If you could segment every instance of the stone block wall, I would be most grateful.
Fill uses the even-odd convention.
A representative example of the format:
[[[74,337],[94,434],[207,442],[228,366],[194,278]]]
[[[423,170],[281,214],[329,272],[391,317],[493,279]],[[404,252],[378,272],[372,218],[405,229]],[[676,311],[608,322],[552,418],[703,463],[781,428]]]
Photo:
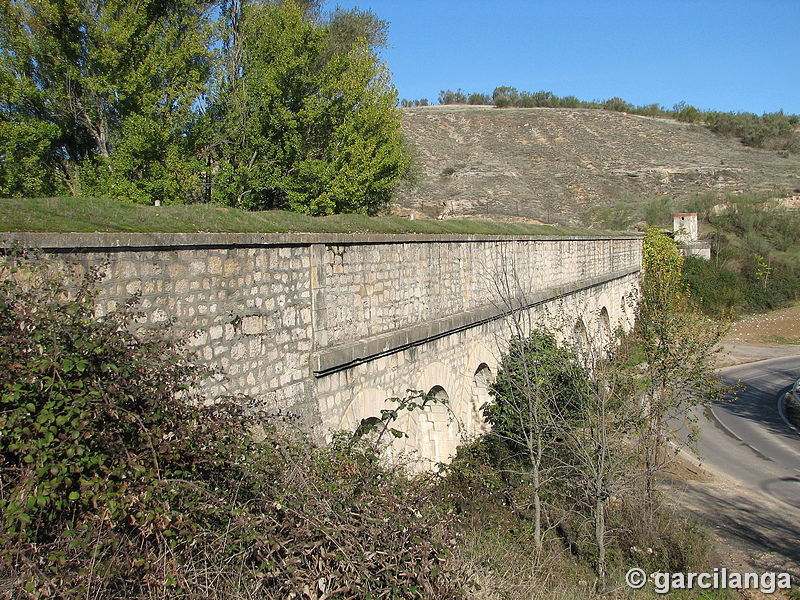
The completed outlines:
[[[247,394],[258,408],[287,410],[302,415],[310,426],[325,426],[345,422],[346,394],[405,388],[404,378],[415,361],[431,361],[425,346],[449,349],[440,358],[451,363],[466,339],[474,349],[486,327],[503,312],[504,292],[532,304],[614,280],[633,280],[641,265],[641,239],[634,237],[600,238],[514,236],[249,234],[56,234],[0,233],[0,246],[22,245],[41,248],[50,259],[76,265],[79,271],[96,265],[103,273],[97,310],[99,316],[134,295],[139,295],[142,314],[136,326],[146,328],[171,324],[169,334],[183,340],[202,362],[224,375],[208,381],[208,395]],[[460,395],[472,384],[459,385]],[[396,375],[398,388],[387,381]],[[381,384],[370,384],[368,374]]]
[[[318,411],[313,402],[313,379],[308,365],[313,345],[309,244],[284,243],[283,238],[267,239],[263,236],[212,234],[3,234],[4,247],[16,242],[27,246],[41,248],[50,259],[70,264],[77,275],[93,266],[103,275],[96,312],[100,316],[138,294],[140,315],[137,326],[141,328],[169,327],[169,335],[184,341],[199,362],[217,370],[221,375],[208,379],[204,392],[209,396],[244,394],[251,396],[256,407],[291,410],[313,421]]]
[[[319,288],[325,293],[315,305],[315,329],[319,348],[362,339],[497,303],[505,287],[510,292],[531,295],[542,289],[555,288],[635,266],[640,262],[638,239],[606,240],[572,238],[448,241],[363,245],[358,244],[326,245],[319,277]]]

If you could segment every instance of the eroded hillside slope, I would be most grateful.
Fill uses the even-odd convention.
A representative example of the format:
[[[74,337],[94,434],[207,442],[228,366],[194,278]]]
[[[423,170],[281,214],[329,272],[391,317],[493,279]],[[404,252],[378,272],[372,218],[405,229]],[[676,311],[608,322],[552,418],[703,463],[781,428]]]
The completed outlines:
[[[800,157],[745,147],[738,140],[719,137],[703,127],[675,121],[590,109],[499,109],[492,107],[450,106],[404,108],[403,130],[416,156],[416,183],[402,185],[395,199],[401,210],[418,210],[435,217],[446,207],[455,215],[513,215],[566,224],[584,222],[591,207],[669,196],[680,206],[681,200],[712,190],[723,192],[740,190],[790,192],[800,188]]]

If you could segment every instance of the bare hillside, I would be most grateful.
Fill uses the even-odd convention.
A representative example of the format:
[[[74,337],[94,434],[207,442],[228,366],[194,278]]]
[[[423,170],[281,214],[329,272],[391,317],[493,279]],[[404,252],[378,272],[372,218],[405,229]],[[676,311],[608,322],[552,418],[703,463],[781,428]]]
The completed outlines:
[[[673,198],[680,207],[681,201],[709,190],[791,192],[800,188],[800,157],[745,147],[738,140],[722,138],[699,126],[668,120],[590,109],[498,109],[493,107],[431,106],[404,109],[403,130],[416,156],[417,183],[400,188],[396,200],[400,211],[418,210],[434,217],[446,207],[456,216],[475,215],[518,216],[566,224],[581,223],[592,206],[639,202],[662,196]]]

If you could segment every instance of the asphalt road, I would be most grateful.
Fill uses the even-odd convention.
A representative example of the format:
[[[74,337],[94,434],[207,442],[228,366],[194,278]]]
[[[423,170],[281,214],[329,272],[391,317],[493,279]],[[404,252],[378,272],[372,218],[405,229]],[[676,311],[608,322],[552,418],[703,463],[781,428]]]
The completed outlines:
[[[800,375],[800,356],[760,361],[726,368],[719,371],[726,383],[732,384],[741,379],[745,387],[732,402],[718,402],[706,410],[707,420],[701,420],[702,433],[698,451],[706,468],[723,475],[752,490],[761,492],[800,511],[800,435],[787,424],[778,411],[778,400]]]
[[[800,375],[800,355],[754,362],[725,368],[719,371],[726,382],[733,384],[741,379],[746,389],[739,391],[735,401],[714,403],[700,418],[701,435],[696,452],[703,467],[715,476],[711,480],[685,481],[682,491],[684,504],[705,521],[725,544],[720,561],[734,567],[746,565],[764,571],[785,571],[792,574],[794,586],[800,584],[800,435],[785,422],[778,411],[778,399]]]

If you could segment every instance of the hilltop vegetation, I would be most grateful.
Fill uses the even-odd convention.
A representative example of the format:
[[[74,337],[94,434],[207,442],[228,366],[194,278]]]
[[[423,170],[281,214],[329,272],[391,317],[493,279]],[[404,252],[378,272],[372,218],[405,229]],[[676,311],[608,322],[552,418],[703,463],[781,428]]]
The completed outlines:
[[[516,217],[552,223],[593,225],[622,230],[645,218],[648,205],[666,199],[677,212],[688,207],[693,198],[711,192],[721,195],[728,193],[769,194],[775,197],[794,194],[800,189],[800,155],[748,147],[735,139],[716,135],[706,127],[673,119],[628,114],[606,110],[571,108],[497,108],[486,106],[451,105],[404,108],[402,128],[413,152],[413,182],[400,183],[394,202],[405,211],[415,210],[433,217],[447,208],[455,217]]]
[[[460,104],[481,105],[493,105],[499,108],[517,107],[522,109],[532,107],[600,109],[650,117],[670,118],[691,123],[702,123],[715,133],[740,139],[743,144],[754,147],[796,153],[800,152],[800,134],[798,130],[800,115],[785,114],[781,111],[760,116],[745,112],[735,113],[710,110],[700,110],[683,102],[678,103],[671,110],[656,104],[637,106],[617,97],[601,101],[583,101],[574,96],[559,97],[551,92],[519,92],[515,87],[503,86],[495,89],[491,95],[480,93],[467,94],[460,89],[455,92],[451,90],[441,90],[438,100],[440,105]],[[429,102],[403,100],[402,106],[425,106]]]

